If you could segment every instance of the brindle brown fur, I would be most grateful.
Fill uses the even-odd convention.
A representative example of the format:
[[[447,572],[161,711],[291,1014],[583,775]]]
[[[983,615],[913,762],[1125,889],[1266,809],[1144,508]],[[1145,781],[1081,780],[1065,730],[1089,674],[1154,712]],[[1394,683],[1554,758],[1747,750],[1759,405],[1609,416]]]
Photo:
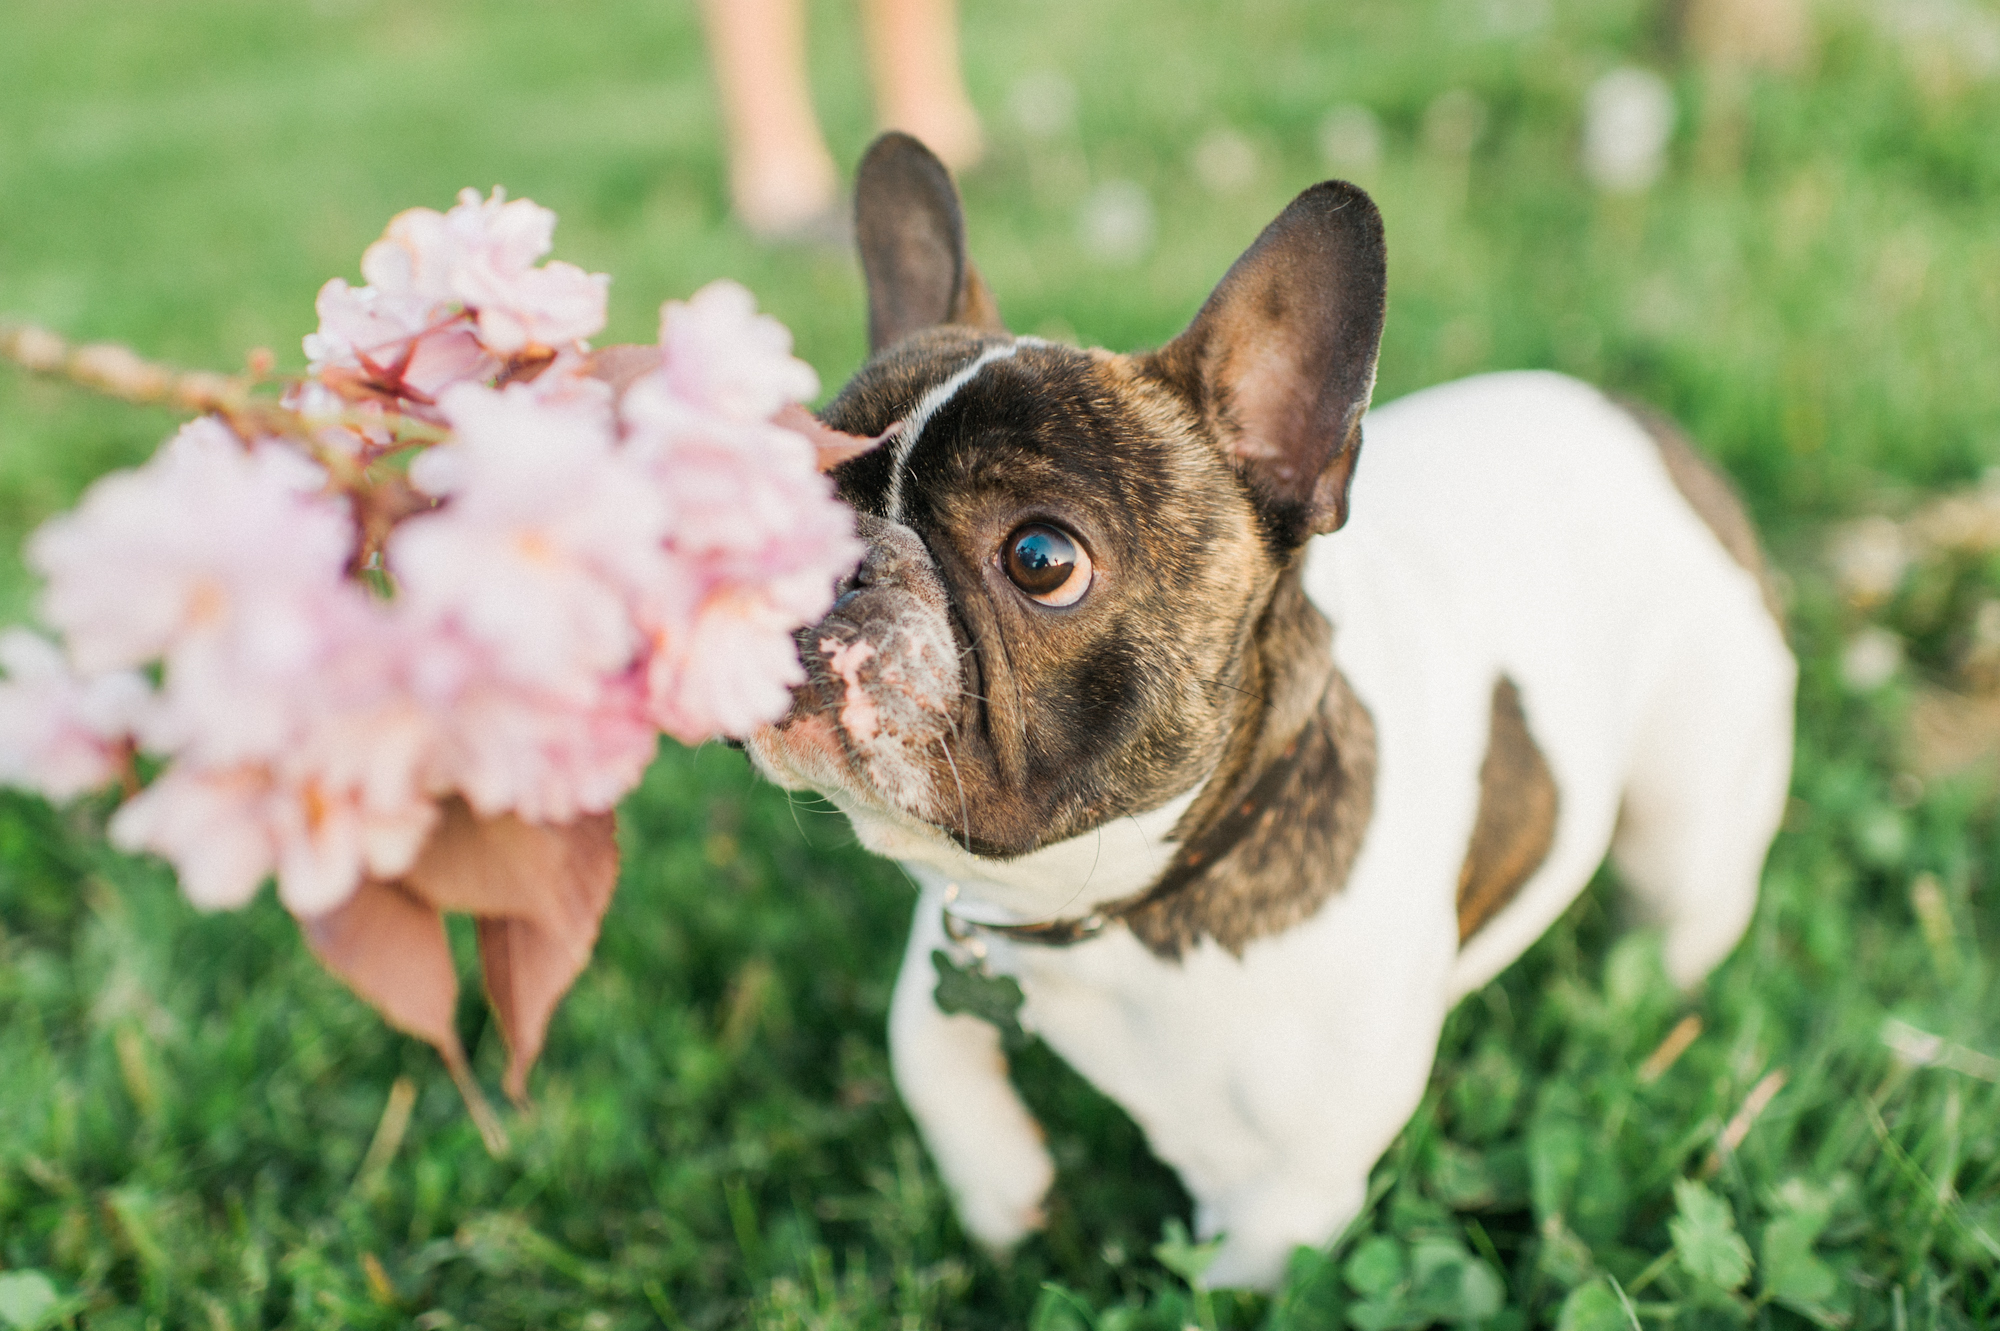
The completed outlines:
[[[956,190],[947,169],[914,139],[890,134],[880,139],[863,160],[856,179],[856,235],[868,287],[870,349],[875,352],[925,329],[948,323],[994,333],[1005,333],[996,303],[965,250],[963,216]]]
[[[1196,843],[1251,789],[1291,743],[1301,744],[1300,757],[1275,795],[1266,800],[1253,828],[1189,887],[1131,911],[1123,917],[1136,936],[1159,956],[1174,957],[1208,936],[1237,956],[1255,938],[1279,933],[1309,918],[1344,885],[1373,810],[1376,751],[1374,721],[1330,658],[1330,625],[1304,595],[1295,568],[1282,576],[1256,637],[1255,659],[1247,677],[1259,692],[1257,711],[1246,717],[1235,743],[1175,832],[1183,846]]]
[[[906,462],[900,518],[925,541],[949,587],[968,682],[949,764],[938,754],[940,788],[965,791],[964,826],[949,829],[979,854],[1010,856],[1163,803],[1215,774],[1175,831],[1183,843],[1199,836],[1305,726],[1317,728],[1321,741],[1253,832],[1192,888],[1125,918],[1144,943],[1167,956],[1210,936],[1232,950],[1308,918],[1344,881],[1373,804],[1373,723],[1330,662],[1328,625],[1302,594],[1289,550],[1281,558],[1248,501],[1214,502],[1242,489],[1192,410],[1133,358],[1028,345],[986,369],[932,417]],[[994,341],[976,331],[947,327],[914,336],[865,367],[825,411],[829,423],[850,433],[877,434]],[[1101,573],[1090,616],[1027,612],[1000,587],[975,591],[995,577],[990,552],[1017,525],[1052,519],[1083,536]],[[835,470],[842,496],[864,513],[885,516],[894,455],[884,448]]]
[[[1014,358],[992,363],[933,416],[905,463],[898,519],[924,540],[948,589],[964,664],[965,690],[949,760],[938,754],[937,783],[965,791],[965,826],[950,829],[977,853],[1011,857],[1174,798],[1216,766],[1246,702],[1245,649],[1264,611],[1277,573],[1246,504],[1216,504],[1214,494],[1236,489],[1227,465],[1198,439],[1193,414],[1118,358],[1055,347],[1023,346]],[[926,388],[955,372],[986,344],[979,335],[946,328],[909,340],[865,368],[825,411],[827,421],[842,430],[873,435],[909,411]],[[1086,614],[1067,614],[1027,604],[1007,583],[992,556],[1010,532],[1032,521],[1055,522],[1082,538],[1098,570]],[[841,495],[862,512],[887,518],[892,454],[880,449],[835,470]]]
[[[1781,626],[1785,618],[1781,598],[1769,570],[1756,533],[1731,482],[1700,453],[1682,431],[1662,413],[1646,405],[1626,400],[1618,404],[1642,426],[1654,443],[1676,489],[1736,563],[1756,577],[1766,608]]]
[[[1488,747],[1480,770],[1480,795],[1473,834],[1461,872],[1457,900],[1459,936],[1463,943],[1508,905],[1542,863],[1553,844],[1559,797],[1548,763],[1531,735],[1515,682],[1503,674],[1495,683],[1490,710]]]
[[[1333,181],[1304,192],[1234,266],[1184,334],[1161,352],[1133,357],[1022,341],[957,389],[920,428],[833,471],[840,495],[864,515],[909,530],[934,560],[961,662],[962,686],[927,763],[929,819],[976,855],[1010,858],[1164,804],[1212,779],[1175,834],[1199,838],[1296,737],[1309,745],[1262,826],[1232,843],[1211,874],[1131,921],[1147,945],[1169,955],[1207,936],[1233,949],[1310,916],[1343,881],[1373,804],[1373,724],[1330,664],[1327,625],[1301,594],[1294,566],[1307,536],[1340,525],[1381,330],[1384,268],[1379,215],[1360,191]],[[834,428],[870,437],[909,417],[923,396],[1007,337],[964,249],[963,222],[947,173],[915,142],[890,134],[870,150],[857,181],[857,233],[869,285],[872,358],[823,412]],[[1034,604],[1006,579],[997,556],[1011,532],[1033,522],[1055,523],[1079,539],[1096,569],[1087,597],[1069,610]],[[821,627],[837,629],[916,611],[909,597],[862,571]],[[812,678],[793,715],[823,715],[846,691],[815,658],[818,629],[801,644]]]

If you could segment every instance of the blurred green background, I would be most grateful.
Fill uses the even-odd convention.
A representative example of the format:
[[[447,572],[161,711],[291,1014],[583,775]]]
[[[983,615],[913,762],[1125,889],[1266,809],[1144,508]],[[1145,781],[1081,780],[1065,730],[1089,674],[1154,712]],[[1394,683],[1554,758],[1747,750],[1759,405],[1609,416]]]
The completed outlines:
[[[670,749],[625,810],[626,874],[595,963],[559,1016],[512,1156],[489,1159],[429,1050],[391,1034],[311,963],[274,902],[231,917],[194,916],[161,869],[102,849],[103,810],[0,799],[0,1326],[1318,1327],[1983,1326],[2000,1322],[2000,1114],[1995,872],[2000,853],[1992,765],[1946,780],[1912,775],[1903,733],[1913,697],[1959,678],[1967,626],[2000,585],[1989,556],[1933,557],[1879,605],[1842,598],[1821,567],[1828,524],[1861,512],[1902,513],[2000,462],[2000,18],[1991,0],[1821,0],[1797,69],[1727,77],[1689,58],[1671,6],[1651,0],[1250,0],[1224,5],[962,0],[967,74],[991,147],[964,185],[973,249],[1014,328],[1127,350],[1169,339],[1261,226],[1307,183],[1343,173],[1374,192],[1388,222],[1392,293],[1378,398],[1483,368],[1558,367],[1666,408],[1736,477],[1789,579],[1804,676],[1797,795],[1750,939],[1692,1007],[1667,988],[1648,938],[1619,939],[1615,897],[1594,891],[1522,965],[1455,1014],[1427,1103],[1378,1171],[1372,1209],[1330,1255],[1303,1254],[1277,1299],[1194,1294],[1185,1199],[1124,1118],[1037,1048],[1019,1068],[1064,1167],[1048,1233],[1002,1264],[968,1246],[888,1084],[881,1026],[912,893],[826,810],[758,786],[734,753]],[[760,247],[731,223],[697,16],[689,1],[9,0],[0,16],[0,311],[188,365],[227,368],[261,345],[295,368],[319,284],[346,275],[394,211],[496,184],[558,210],[557,256],[614,275],[609,340],[651,340],[658,304],[722,275],[748,283],[833,389],[864,355],[859,274],[837,250]],[[102,471],[144,458],[175,421],[0,370],[0,617],[32,614],[18,541]],[[1676,108],[1663,177],[1632,195],[1597,190],[1579,166],[1587,92],[1620,65],[1662,74]],[[815,92],[836,157],[851,165],[873,131],[853,6],[812,4]],[[1841,652],[1870,624],[1906,649],[1884,680],[1841,672]],[[1704,1033],[1658,1078],[1636,1069],[1690,1011]],[[491,1086],[498,1043],[469,997],[460,1024]],[[1732,1151],[1716,1143],[1777,1072],[1784,1078]],[[400,1077],[416,1092],[406,1132],[383,1112]],[[1886,1045],[1887,1016],[1947,1043]]]

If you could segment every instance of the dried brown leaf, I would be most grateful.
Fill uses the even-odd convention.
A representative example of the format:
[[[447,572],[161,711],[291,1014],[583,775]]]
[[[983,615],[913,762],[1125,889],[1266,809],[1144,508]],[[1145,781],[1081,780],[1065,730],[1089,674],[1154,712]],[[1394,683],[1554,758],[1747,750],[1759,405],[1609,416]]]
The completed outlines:
[[[880,436],[870,437],[847,434],[826,425],[803,406],[788,403],[773,419],[774,423],[805,436],[815,446],[817,467],[822,473],[877,446],[895,432],[895,426]],[[636,380],[660,367],[662,353],[657,345],[619,344],[598,349],[589,357],[587,373],[611,385],[616,395],[622,396]]]
[[[443,920],[437,908],[415,896],[406,884],[366,880],[346,903],[319,916],[297,917],[303,935],[319,961],[396,1028],[431,1043],[443,1059],[490,1153],[499,1158],[509,1150],[506,1132],[478,1089],[452,1021],[457,997],[457,979]]]
[[[587,373],[611,385],[616,394],[622,396],[635,380],[658,368],[661,362],[661,351],[657,345],[619,344],[598,349],[589,357]]]
[[[1802,65],[1810,42],[1811,24],[1806,0],[1689,0],[1683,11],[1684,35],[1687,43],[1703,63],[1713,67],[1734,68],[1756,67],[1790,71]]]
[[[460,800],[445,803],[440,821],[406,880],[411,889],[437,909],[464,911],[476,915],[486,989],[511,1055],[503,1084],[512,1099],[525,1100],[527,1075],[541,1050],[554,1009],[587,963],[618,878],[618,856],[613,815],[594,815],[563,826],[532,825],[513,817],[479,818]]]
[[[478,920],[478,938],[487,993],[509,1048],[509,1060],[502,1087],[518,1103],[527,1099],[527,1075],[542,1050],[554,1009],[589,959],[587,946],[581,960],[573,954],[574,937],[530,921],[487,916]],[[594,942],[595,923],[589,931]]]
[[[1918,776],[1928,779],[1952,776],[1978,768],[2000,766],[2000,694],[1967,694],[1925,686],[1913,698],[1908,720],[1907,749],[1911,766]]]
[[[848,434],[828,426],[801,405],[787,404],[773,419],[775,424],[803,435],[815,446],[818,469],[823,472],[875,448],[896,433],[900,423],[893,425],[881,435],[871,437]]]
[[[458,983],[442,919],[438,911],[398,884],[365,880],[346,903],[321,915],[299,918],[300,927],[311,949],[324,966],[380,1012],[393,1027],[431,1043],[449,1061],[464,1060],[453,1022]]]

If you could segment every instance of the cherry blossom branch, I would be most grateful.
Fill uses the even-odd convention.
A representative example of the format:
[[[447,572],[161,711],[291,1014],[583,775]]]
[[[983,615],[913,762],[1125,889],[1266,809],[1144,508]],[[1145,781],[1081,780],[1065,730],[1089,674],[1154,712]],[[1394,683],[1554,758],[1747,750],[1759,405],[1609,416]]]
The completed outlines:
[[[803,676],[792,633],[821,615],[862,548],[825,472],[883,442],[835,431],[800,406],[819,390],[786,329],[727,281],[663,308],[657,347],[589,349],[604,322],[606,277],[548,261],[555,215],[530,202],[465,192],[450,211],[407,210],[362,257],[362,288],[334,278],[320,290],[304,375],[276,375],[265,351],[234,375],[175,369],[113,344],[74,345],[36,324],[0,322],[0,358],[123,401],[200,413],[141,467],[106,477],[30,539],[27,561],[48,583],[40,608],[57,641],[16,628],[0,634],[0,781],[64,800],[116,782],[126,796],[108,828],[115,844],[170,860],[190,901],[204,910],[242,906],[271,878],[320,961],[396,1027],[436,1047],[490,1149],[505,1151],[505,1131],[480,1092],[454,1026],[457,980],[442,913],[475,917],[487,994],[509,1053],[502,1086],[520,1104],[558,1001],[585,967],[619,875],[612,808],[642,777],[662,733],[692,743],[776,722]]]
[[[156,406],[220,416],[247,439],[280,435],[310,446],[313,435],[326,428],[383,432],[399,446],[439,443],[450,435],[446,427],[401,412],[349,410],[307,413],[287,408],[278,400],[252,396],[260,387],[291,391],[308,381],[306,376],[273,374],[269,351],[250,352],[248,370],[235,376],[206,370],[186,370],[148,359],[120,343],[73,344],[44,326],[0,315],[0,358],[24,368],[134,405]]]
[[[248,403],[250,390],[262,376],[256,371],[236,376],[177,369],[146,360],[127,347],[110,343],[73,345],[45,327],[0,316],[0,356],[34,372],[62,378],[107,395],[139,405],[165,405],[196,412],[230,412]]]

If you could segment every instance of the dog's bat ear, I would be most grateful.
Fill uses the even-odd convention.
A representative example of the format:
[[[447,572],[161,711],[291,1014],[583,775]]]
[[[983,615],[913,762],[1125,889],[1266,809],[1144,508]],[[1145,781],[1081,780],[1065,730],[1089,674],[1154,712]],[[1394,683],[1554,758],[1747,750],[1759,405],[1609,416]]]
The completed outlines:
[[[1232,266],[1185,332],[1149,360],[1150,368],[1194,403],[1284,541],[1299,545],[1313,533],[1334,531],[1346,521],[1350,485],[1361,442],[1361,418],[1370,401],[1385,312],[1386,262],[1381,216],[1365,192],[1347,182],[1327,181],[1303,192]]]
[[[920,141],[906,134],[889,131],[875,140],[860,163],[855,188],[856,235],[868,290],[870,350],[876,352],[910,334],[939,324],[959,324],[990,332],[1006,332],[990,292],[966,254],[964,223],[959,197],[947,169]]]

